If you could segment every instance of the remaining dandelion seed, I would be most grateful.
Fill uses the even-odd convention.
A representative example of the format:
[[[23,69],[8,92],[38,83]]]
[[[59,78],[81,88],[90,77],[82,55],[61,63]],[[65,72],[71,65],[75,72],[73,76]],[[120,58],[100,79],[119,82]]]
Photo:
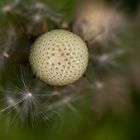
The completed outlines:
[[[38,23],[42,21],[43,19],[43,15],[40,14],[40,13],[36,13],[38,14],[35,14],[31,17],[32,21],[35,21],[33,22]]]
[[[54,30],[43,35],[37,39],[32,47],[30,57],[30,63],[34,72],[38,78],[47,83],[58,86],[66,85],[74,82],[78,80],[84,73],[87,67],[88,61],[88,51],[86,45],[82,39],[78,36],[68,31],[59,29],[58,30]]]
[[[3,52],[3,56],[6,58],[9,58],[9,54],[7,52]]]
[[[45,9],[45,5],[44,4],[40,2],[36,2],[33,6],[34,8],[39,9]]]
[[[2,8],[2,12],[8,12],[12,10],[12,9],[11,5],[7,5]]]
[[[5,13],[10,12],[12,10],[19,4],[20,0],[13,0],[12,3],[10,3],[6,5],[2,6],[0,10]]]
[[[112,39],[117,41],[117,34],[120,33],[125,26],[125,19],[122,13],[120,12],[116,9],[99,2],[100,3],[87,3],[80,7],[80,10],[77,14],[75,21],[73,25],[73,31],[78,34],[82,35],[83,39],[89,42],[97,42],[104,45],[108,40]]]

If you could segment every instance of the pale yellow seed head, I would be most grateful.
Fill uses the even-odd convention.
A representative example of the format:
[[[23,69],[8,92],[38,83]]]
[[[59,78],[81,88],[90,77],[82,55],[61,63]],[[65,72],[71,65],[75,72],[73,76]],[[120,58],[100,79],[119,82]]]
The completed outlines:
[[[30,58],[30,63],[34,72],[39,79],[51,85],[60,86],[66,85],[72,83],[76,81],[83,75],[86,70],[88,63],[88,51],[85,42],[78,36],[71,32],[64,30],[59,29],[48,32],[39,37],[35,42],[31,49]]]

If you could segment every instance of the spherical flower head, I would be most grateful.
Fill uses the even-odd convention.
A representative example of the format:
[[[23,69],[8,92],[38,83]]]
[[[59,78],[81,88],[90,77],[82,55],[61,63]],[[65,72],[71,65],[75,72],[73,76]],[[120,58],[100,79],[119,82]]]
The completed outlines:
[[[30,58],[30,63],[34,72],[39,79],[51,85],[57,86],[61,86],[70,84],[76,81],[83,75],[86,70],[88,63],[88,51],[85,42],[78,36],[71,32],[64,30],[58,29],[46,33],[40,36],[35,42],[31,49]]]

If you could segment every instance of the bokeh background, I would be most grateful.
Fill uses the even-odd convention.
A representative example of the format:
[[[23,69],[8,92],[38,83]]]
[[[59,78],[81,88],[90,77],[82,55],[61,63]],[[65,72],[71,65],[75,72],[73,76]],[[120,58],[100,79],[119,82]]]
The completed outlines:
[[[0,0],[0,140],[140,140],[140,5],[139,0]],[[81,79],[74,83],[63,87],[53,87],[46,84],[36,78],[31,69],[28,61],[31,47],[37,37],[53,29],[65,29],[73,32],[79,35],[86,42],[89,52],[89,64],[86,72]]]

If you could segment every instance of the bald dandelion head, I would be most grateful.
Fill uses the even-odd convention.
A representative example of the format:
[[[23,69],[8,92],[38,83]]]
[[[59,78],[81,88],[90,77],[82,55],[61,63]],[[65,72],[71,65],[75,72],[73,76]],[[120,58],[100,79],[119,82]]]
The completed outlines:
[[[80,78],[84,73],[87,67],[88,61],[88,51],[86,45],[82,39],[78,36],[68,31],[62,30],[54,30],[52,31],[47,33],[43,35],[37,39],[32,47],[30,57],[30,63],[34,72],[39,79],[51,85],[60,86],[66,85],[74,82]]]

